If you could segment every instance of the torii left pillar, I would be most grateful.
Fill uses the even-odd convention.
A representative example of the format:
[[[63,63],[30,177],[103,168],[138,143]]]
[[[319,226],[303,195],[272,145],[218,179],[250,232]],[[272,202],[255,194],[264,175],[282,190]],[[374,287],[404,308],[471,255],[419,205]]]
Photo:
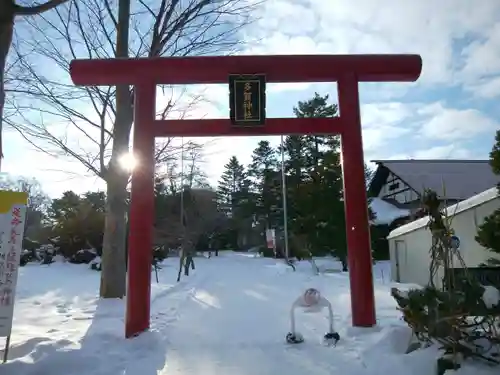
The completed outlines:
[[[153,215],[154,207],[154,137],[252,136],[322,134],[340,134],[342,147],[342,162],[349,271],[351,294],[352,324],[359,327],[368,327],[376,324],[372,272],[372,264],[365,183],[358,87],[358,82],[416,81],[421,73],[422,63],[419,55],[281,55],[277,56],[217,56],[140,59],[74,60],[70,66],[70,72],[74,83],[78,85],[133,85],[135,94],[134,115],[133,152],[140,166],[133,171],[132,182],[127,283],[126,337],[132,337],[148,329],[150,321],[150,301]],[[250,128],[233,127],[229,120],[212,119],[200,120],[156,120],[155,115],[156,84],[214,84],[227,83],[230,74],[250,74],[265,73],[267,82],[338,82],[340,118],[305,118],[267,119],[265,126]]]

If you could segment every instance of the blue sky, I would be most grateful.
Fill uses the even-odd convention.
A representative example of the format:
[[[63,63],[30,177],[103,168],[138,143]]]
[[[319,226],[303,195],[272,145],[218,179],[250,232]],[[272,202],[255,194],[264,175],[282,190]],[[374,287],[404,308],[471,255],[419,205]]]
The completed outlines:
[[[500,126],[500,2],[496,0],[471,1],[467,0],[417,1],[409,0],[267,0],[261,12],[259,21],[244,30],[244,40],[260,40],[246,50],[244,54],[272,54],[417,53],[423,57],[423,73],[418,83],[365,84],[361,86],[361,106],[365,155],[367,160],[391,158],[487,158],[493,142],[494,133]],[[2,167],[4,171],[38,178],[49,194],[54,196],[69,188],[79,192],[94,189],[102,189],[104,185],[76,162],[60,157],[56,159],[35,151],[17,135],[9,131],[4,139],[6,159]],[[300,100],[307,100],[316,91],[322,94],[330,93],[332,101],[337,101],[336,84],[290,84],[268,85],[268,117],[292,117],[292,108]],[[239,138],[223,139],[219,138],[206,147],[205,168],[211,183],[215,184],[229,157],[234,154],[246,164],[250,161],[250,154],[259,139]],[[189,117],[226,117],[227,90],[225,86],[203,88],[207,101],[194,109]],[[277,136],[272,142],[280,142]],[[194,91],[201,89],[190,87]]]

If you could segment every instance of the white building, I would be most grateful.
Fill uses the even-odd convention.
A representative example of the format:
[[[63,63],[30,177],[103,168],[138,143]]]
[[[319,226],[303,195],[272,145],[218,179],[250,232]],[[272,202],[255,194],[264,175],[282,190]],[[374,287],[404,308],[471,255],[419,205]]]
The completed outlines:
[[[429,252],[431,245],[431,234],[427,227],[429,217],[425,217],[394,229],[388,236],[391,265],[391,272],[393,280],[398,282],[425,285],[429,282],[429,271],[430,257]],[[448,216],[452,218],[451,225],[460,241],[460,251],[467,267],[475,267],[493,257],[500,258],[478,244],[475,240],[478,227],[483,222],[484,218],[500,207],[500,200],[496,186],[479,194],[448,207],[446,212]],[[435,280],[436,286],[441,280]],[[457,263],[456,267],[461,267]]]

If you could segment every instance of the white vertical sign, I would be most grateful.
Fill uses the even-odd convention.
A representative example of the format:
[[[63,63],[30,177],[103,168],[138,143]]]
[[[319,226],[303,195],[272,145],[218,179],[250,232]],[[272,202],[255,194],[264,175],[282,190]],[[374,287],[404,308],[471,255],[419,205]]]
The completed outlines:
[[[267,229],[266,232],[266,239],[267,247],[270,249],[274,249],[275,245],[275,230],[273,229]]]
[[[0,191],[0,337],[9,337],[11,333],[12,327],[14,307],[14,301],[18,275],[18,271],[22,249],[22,243],[25,224],[27,200],[27,194],[22,192]]]

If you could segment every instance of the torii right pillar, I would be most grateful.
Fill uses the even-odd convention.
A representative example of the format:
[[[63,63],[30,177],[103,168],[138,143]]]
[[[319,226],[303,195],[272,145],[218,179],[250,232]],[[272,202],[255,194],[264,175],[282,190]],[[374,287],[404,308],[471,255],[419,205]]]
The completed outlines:
[[[373,282],[371,244],[368,213],[363,150],[358,81],[356,75],[353,73],[344,75],[338,79],[338,95],[340,116],[344,125],[341,135],[341,146],[344,202],[345,208],[346,231],[348,250],[348,262],[351,292],[352,322],[355,327],[370,327],[376,325],[376,317]]]

